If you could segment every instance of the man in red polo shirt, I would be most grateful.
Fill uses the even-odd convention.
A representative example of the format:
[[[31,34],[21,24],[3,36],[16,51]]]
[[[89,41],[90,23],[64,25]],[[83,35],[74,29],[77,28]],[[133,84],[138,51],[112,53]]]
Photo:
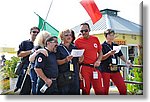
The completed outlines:
[[[76,47],[79,49],[85,49],[84,55],[84,59],[81,65],[81,67],[80,71],[84,81],[84,94],[90,94],[90,84],[92,84],[94,90],[96,95],[98,95],[103,94],[102,81],[101,73],[100,72],[100,71],[96,68],[100,65],[102,56],[102,46],[101,46],[99,41],[98,38],[92,35],[89,35],[90,29],[89,24],[87,23],[82,23],[80,26],[80,31],[82,35],[82,36],[78,38],[75,42]]]

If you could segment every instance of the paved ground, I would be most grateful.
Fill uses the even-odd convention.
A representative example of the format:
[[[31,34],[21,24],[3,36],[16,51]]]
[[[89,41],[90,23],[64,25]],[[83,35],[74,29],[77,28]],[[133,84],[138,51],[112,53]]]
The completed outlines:
[[[118,89],[114,86],[110,86],[109,91],[109,95],[119,95]],[[90,95],[95,95],[93,88],[92,88],[90,92]]]
[[[116,87],[114,86],[110,86],[109,91],[109,95],[119,95],[119,93]],[[19,95],[19,91],[18,90],[15,94],[13,91],[14,90],[10,90],[2,93],[4,95]],[[90,95],[95,95],[93,88],[92,88],[90,92]],[[82,92],[82,91],[81,90],[81,92]]]

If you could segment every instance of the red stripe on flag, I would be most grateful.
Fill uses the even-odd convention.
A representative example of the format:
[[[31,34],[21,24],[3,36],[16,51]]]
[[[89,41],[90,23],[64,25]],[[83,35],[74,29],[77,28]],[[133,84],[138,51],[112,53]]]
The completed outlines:
[[[80,2],[81,4],[87,12],[91,19],[94,25],[101,17],[102,19],[102,14],[100,12],[97,6],[94,1],[95,0],[83,0]]]

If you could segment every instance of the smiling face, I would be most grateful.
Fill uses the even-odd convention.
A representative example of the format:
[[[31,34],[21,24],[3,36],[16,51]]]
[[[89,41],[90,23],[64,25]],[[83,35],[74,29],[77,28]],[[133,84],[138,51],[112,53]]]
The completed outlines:
[[[46,47],[47,47],[49,51],[53,52],[57,52],[56,51],[58,45],[58,41],[57,37],[49,37],[46,41]]]
[[[54,40],[49,43],[51,43],[52,51],[55,52],[57,51],[58,41],[57,37],[56,39],[55,37]]]
[[[88,26],[86,25],[81,25],[80,28],[80,32],[84,38],[89,38],[89,31],[90,31]]]
[[[66,30],[62,32],[62,38],[61,39],[66,43],[71,43],[73,39],[72,36],[71,30],[67,29],[69,30]]]
[[[111,33],[106,36],[107,41],[113,42],[115,37],[115,34],[113,33]]]
[[[38,35],[39,31],[38,29],[34,29],[30,32],[31,38],[31,40],[34,41],[35,40],[37,35]]]

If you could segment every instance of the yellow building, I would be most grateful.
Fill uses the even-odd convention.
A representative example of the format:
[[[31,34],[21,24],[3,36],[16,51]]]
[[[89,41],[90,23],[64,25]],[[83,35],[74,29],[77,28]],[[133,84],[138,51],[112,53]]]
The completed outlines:
[[[17,56],[15,49],[16,48],[10,47],[0,47],[0,56],[3,55],[5,55],[6,59],[9,59],[13,56]]]

